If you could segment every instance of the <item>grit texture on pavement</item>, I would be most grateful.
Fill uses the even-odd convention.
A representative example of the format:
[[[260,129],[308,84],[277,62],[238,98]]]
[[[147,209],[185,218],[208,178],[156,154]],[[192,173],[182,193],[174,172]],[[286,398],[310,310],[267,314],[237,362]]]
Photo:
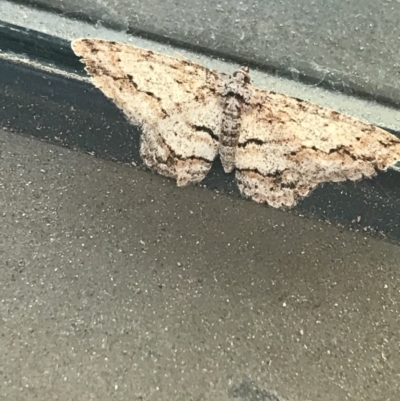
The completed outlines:
[[[259,205],[245,200],[218,194],[200,187],[177,188],[173,182],[146,171],[98,159],[0,130],[0,399],[5,401],[34,400],[127,400],[158,401],[162,400],[315,401],[397,401],[400,393],[400,306],[399,247],[376,239]]]

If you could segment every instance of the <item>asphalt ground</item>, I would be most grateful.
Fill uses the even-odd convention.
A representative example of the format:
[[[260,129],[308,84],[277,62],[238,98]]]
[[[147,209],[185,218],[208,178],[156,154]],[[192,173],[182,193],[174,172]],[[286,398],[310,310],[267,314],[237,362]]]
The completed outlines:
[[[201,187],[177,188],[173,182],[145,170],[100,159],[2,130],[0,134],[0,399],[5,401],[34,400],[185,400],[292,401],[397,400],[399,395],[400,287],[398,270],[400,247],[375,238],[270,208]]]

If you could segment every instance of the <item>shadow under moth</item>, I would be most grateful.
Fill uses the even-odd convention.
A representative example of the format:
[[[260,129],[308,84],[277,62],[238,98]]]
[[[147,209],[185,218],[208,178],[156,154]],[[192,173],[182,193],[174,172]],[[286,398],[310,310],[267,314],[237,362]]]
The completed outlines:
[[[400,139],[384,130],[329,109],[291,97],[252,87],[248,68],[243,67],[230,76],[206,68],[195,63],[170,57],[126,44],[97,39],[87,38],[72,41],[72,50],[81,57],[94,84],[121,109],[132,123],[140,126],[142,130],[140,152],[145,164],[162,175],[176,179],[178,186],[201,182],[210,169],[218,153],[225,172],[235,171],[236,180],[241,193],[257,202],[265,202],[274,207],[293,207],[300,197],[306,196],[320,183],[353,180],[374,176],[378,170],[384,170],[400,159]]]

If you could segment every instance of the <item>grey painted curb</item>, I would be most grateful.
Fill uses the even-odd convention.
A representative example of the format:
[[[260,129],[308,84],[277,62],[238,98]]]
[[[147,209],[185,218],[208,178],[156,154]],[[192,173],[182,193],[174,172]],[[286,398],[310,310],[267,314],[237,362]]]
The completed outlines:
[[[97,1],[89,0],[19,0],[14,3],[29,5],[71,18],[114,29],[123,32],[168,42],[186,48],[199,50],[302,82],[312,83],[353,96],[357,95],[398,106],[400,101],[400,67],[398,56],[400,45],[400,30],[398,22],[400,11],[400,2],[377,2],[373,0],[325,0],[321,2],[311,2],[306,0],[228,1],[217,2],[210,0],[195,2],[188,0],[169,1],[159,0],[133,2],[126,0]]]

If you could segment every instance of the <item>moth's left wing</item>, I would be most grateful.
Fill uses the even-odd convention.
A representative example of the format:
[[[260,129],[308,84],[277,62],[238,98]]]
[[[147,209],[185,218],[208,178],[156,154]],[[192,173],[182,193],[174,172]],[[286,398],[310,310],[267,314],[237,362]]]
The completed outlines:
[[[72,47],[75,53],[82,58],[94,84],[124,112],[131,122],[142,127],[141,146],[141,155],[146,165],[163,175],[176,179],[179,186],[201,181],[208,172],[217,153],[218,140],[220,133],[221,111],[219,95],[222,85],[222,81],[216,72],[191,62],[180,60],[126,44],[98,39],[87,39],[73,40]]]
[[[384,170],[400,159],[400,139],[383,130],[355,119],[317,105],[271,92],[256,90],[252,109],[241,117],[241,132],[236,157],[236,179],[241,192],[258,202],[266,202],[273,207],[294,206],[299,198],[307,195],[319,184],[326,182],[336,182],[346,180],[358,180],[364,177],[373,177],[378,170]]]

